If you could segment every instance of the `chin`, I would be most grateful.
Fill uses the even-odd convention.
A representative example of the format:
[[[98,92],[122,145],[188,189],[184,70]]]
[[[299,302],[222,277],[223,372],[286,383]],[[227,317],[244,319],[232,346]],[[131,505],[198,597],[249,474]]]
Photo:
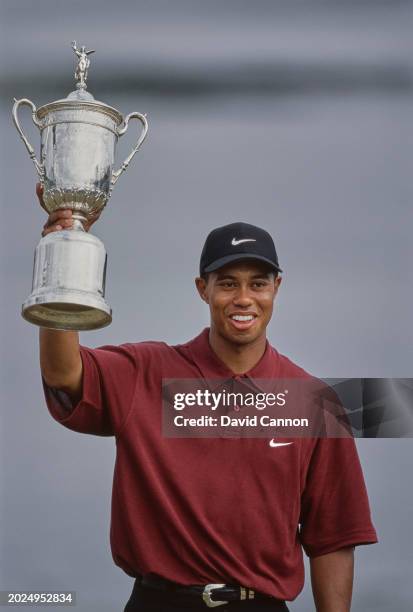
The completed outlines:
[[[257,331],[257,330],[252,331],[248,330],[244,331],[225,330],[222,335],[229,341],[234,344],[241,345],[245,345],[253,343],[260,338],[264,331],[264,330]]]
[[[252,337],[248,335],[249,336],[238,336],[233,338],[232,340],[233,344],[236,344],[240,346],[243,346],[254,343],[257,339],[258,338],[254,336]]]

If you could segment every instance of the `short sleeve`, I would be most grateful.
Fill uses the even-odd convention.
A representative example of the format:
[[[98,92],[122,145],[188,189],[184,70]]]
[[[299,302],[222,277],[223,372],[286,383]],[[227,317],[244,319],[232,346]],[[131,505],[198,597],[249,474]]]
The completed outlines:
[[[311,557],[327,554],[348,546],[374,543],[378,541],[375,529],[372,523],[368,498],[363,475],[354,439],[350,438],[323,438],[316,441],[310,459],[301,500],[300,539],[306,554]]]
[[[49,388],[43,379],[43,386],[48,410],[53,418],[66,427],[78,432],[106,436],[116,435],[120,430],[131,408],[138,375],[135,352],[132,344],[126,344],[118,346],[105,346],[95,349],[80,346],[80,352],[83,366],[82,389],[82,397],[76,405],[70,406],[67,398],[57,390]]]

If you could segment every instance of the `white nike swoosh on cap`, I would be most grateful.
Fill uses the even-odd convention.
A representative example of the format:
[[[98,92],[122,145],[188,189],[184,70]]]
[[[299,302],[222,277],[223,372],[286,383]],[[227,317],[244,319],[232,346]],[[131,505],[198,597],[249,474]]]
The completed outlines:
[[[283,443],[278,443],[273,440],[275,439],[271,439],[269,443],[270,446],[274,448],[277,447],[285,446],[293,444],[293,442]]]
[[[245,242],[256,241],[256,239],[241,239],[237,240],[236,238],[233,238],[231,242],[231,245],[236,246],[240,244]]]

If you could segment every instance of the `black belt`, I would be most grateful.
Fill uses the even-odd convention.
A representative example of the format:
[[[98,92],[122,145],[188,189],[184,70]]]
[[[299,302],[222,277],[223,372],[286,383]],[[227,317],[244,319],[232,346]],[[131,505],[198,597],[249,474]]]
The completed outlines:
[[[190,585],[181,585],[152,574],[148,574],[138,578],[138,582],[142,587],[185,595],[193,595],[203,600],[207,607],[216,607],[233,601],[250,600],[263,600],[272,601],[275,605],[279,604],[279,608],[274,608],[274,610],[287,610],[285,602],[259,592],[249,588],[236,585],[224,584]]]

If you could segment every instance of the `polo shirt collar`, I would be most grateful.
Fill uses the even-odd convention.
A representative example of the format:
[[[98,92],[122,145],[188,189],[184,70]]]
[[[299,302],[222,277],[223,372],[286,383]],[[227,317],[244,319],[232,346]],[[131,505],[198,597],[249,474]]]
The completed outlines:
[[[277,378],[279,373],[279,365],[280,357],[278,352],[271,346],[267,339],[265,350],[263,355],[257,364],[247,372],[242,375],[237,375],[216,355],[211,346],[209,340],[209,328],[205,328],[200,334],[187,344],[192,359],[202,374],[203,378],[210,381],[209,387],[216,387],[222,384],[222,379],[227,380],[232,379],[241,380],[263,390],[265,386],[260,386],[260,379],[270,379]]]

